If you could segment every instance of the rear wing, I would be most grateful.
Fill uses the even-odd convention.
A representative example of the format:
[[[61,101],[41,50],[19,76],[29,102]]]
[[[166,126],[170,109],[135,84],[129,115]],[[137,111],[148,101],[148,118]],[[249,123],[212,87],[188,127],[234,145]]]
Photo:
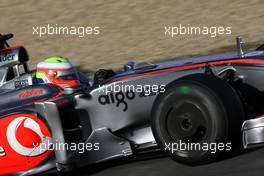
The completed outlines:
[[[27,63],[29,59],[28,53],[27,53],[26,49],[22,46],[9,46],[7,42],[7,40],[11,39],[13,36],[13,34],[0,34],[0,90],[4,87],[8,87],[8,89],[11,87],[15,86],[14,82],[15,79],[19,79],[22,73],[29,73],[29,69]],[[10,85],[9,84],[10,81]]]
[[[1,49],[4,48],[10,47],[9,46],[7,42],[7,40],[11,39],[11,37],[12,39],[14,35],[10,33],[8,34],[0,34],[0,47]]]
[[[16,46],[14,47],[10,47],[6,49],[0,49],[0,68],[13,66],[26,63],[28,62],[29,58],[28,54],[26,50],[23,46]]]

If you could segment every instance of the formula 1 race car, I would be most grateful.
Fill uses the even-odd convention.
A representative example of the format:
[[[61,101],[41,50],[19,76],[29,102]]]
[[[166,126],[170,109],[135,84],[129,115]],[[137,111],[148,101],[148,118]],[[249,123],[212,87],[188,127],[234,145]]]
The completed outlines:
[[[91,75],[86,75],[77,71],[74,76],[59,76],[52,72],[53,76],[61,80],[78,78],[78,85],[72,86],[62,86],[56,83],[40,83],[34,79],[34,71],[29,70],[27,63],[29,59],[26,49],[21,46],[9,46],[5,40],[12,38],[12,34],[0,35],[0,162],[0,174],[21,175],[31,175],[56,171],[66,172],[76,167],[81,167],[120,158],[125,158],[138,153],[160,150],[175,160],[190,165],[207,163],[215,160],[223,153],[240,142],[243,130],[243,147],[247,148],[261,145],[264,141],[263,129],[264,131],[264,93],[264,80],[264,47],[260,46],[256,51],[244,51],[241,39],[237,38],[238,53],[232,53],[171,61],[155,64],[130,62],[117,71],[102,69]],[[209,148],[205,150],[190,150],[186,148],[187,144],[212,144],[221,144],[213,153]],[[181,150],[177,147],[179,143],[185,144],[185,148]],[[54,60],[50,59],[49,65],[54,66]],[[65,61],[59,59],[59,63]]]

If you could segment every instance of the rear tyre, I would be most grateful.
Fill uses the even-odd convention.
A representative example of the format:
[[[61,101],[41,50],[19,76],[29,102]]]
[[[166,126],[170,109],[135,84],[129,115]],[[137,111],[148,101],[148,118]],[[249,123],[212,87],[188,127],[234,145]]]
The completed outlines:
[[[203,164],[214,161],[223,151],[230,151],[241,138],[241,134],[240,130],[244,117],[244,113],[242,104],[234,89],[224,81],[219,78],[212,75],[200,74],[194,74],[182,78],[173,82],[166,86],[166,91],[159,94],[153,105],[151,124],[154,136],[161,149],[173,159],[180,162],[191,165]]]

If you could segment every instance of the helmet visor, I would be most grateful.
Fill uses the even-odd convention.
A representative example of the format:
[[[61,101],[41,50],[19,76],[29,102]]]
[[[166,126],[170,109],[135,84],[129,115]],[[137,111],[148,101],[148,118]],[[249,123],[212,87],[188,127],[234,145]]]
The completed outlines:
[[[78,80],[77,75],[75,74],[70,74],[68,75],[58,76],[58,79],[61,80]]]

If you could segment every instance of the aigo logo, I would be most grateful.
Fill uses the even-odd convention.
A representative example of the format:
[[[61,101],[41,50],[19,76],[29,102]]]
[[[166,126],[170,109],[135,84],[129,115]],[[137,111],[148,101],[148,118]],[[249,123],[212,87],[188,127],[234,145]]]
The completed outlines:
[[[6,134],[8,142],[12,149],[19,154],[23,155],[24,156],[36,156],[40,155],[44,153],[48,150],[48,148],[44,149],[39,145],[44,144],[46,145],[43,146],[48,146],[47,144],[51,144],[51,138],[50,136],[46,136],[42,133],[41,128],[41,126],[34,120],[28,117],[19,117],[13,120],[8,126]]]
[[[115,106],[118,107],[122,104],[124,105],[123,109],[123,113],[124,112],[128,110],[128,105],[126,100],[132,100],[134,99],[136,95],[135,92],[131,91],[123,92],[121,91],[114,94],[112,92],[109,94],[103,94],[98,97],[98,101],[101,105],[112,104],[112,103],[117,105]]]

